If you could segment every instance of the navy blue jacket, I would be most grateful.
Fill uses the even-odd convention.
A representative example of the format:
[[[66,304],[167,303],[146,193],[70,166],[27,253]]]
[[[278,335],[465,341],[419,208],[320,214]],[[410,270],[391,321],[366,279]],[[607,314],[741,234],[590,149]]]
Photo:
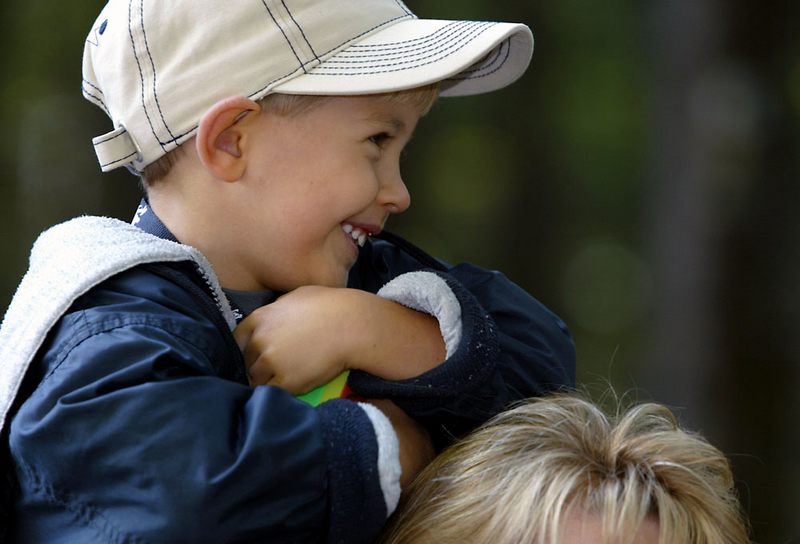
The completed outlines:
[[[203,283],[191,265],[177,264],[142,265],[109,279],[79,299],[51,333],[26,377],[23,400],[11,423],[9,442],[18,484],[11,535],[17,542],[371,542],[387,516],[376,472],[377,442],[365,412],[348,400],[334,400],[313,409],[274,386],[248,387],[240,352]],[[350,385],[361,396],[390,398],[428,428],[439,448],[517,400],[574,384],[574,349],[566,328],[557,317],[499,273],[464,264],[451,267],[432,259],[406,242],[387,234],[388,241],[374,241],[366,246],[351,274],[351,286],[374,292],[388,280],[409,270],[434,269],[446,280],[462,305],[462,339],[456,352],[438,368],[411,380],[390,382],[354,371]]]

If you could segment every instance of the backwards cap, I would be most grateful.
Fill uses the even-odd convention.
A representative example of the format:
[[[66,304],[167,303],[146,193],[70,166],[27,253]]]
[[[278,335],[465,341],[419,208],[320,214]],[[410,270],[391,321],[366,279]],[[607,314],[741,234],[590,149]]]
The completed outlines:
[[[441,96],[469,95],[491,91],[508,85],[520,77],[529,64],[533,49],[533,37],[527,26],[521,24],[466,21],[420,20],[399,0],[110,0],[98,17],[84,46],[82,94],[106,112],[116,129],[92,140],[103,172],[125,165],[139,171],[194,135],[200,118],[215,102],[230,96],[247,96],[255,101],[271,93],[322,95],[369,94],[398,91],[441,81]]]

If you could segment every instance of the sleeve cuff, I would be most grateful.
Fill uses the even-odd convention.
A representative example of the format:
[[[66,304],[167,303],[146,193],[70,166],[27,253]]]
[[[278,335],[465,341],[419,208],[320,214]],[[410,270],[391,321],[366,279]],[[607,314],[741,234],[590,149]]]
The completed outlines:
[[[399,459],[399,443],[395,432],[388,418],[375,406],[365,403],[359,403],[360,407],[365,411],[373,426],[378,445],[378,471],[381,488],[386,506],[387,516],[391,515],[397,506],[401,493],[400,478],[402,470]]]
[[[378,296],[398,303],[409,308],[432,315],[438,320],[440,329],[445,345],[447,358],[451,357],[457,350],[461,340],[462,334],[461,307],[457,298],[445,280],[433,272],[423,271],[416,271],[403,274],[395,278],[386,284],[377,292]]]
[[[444,274],[425,272],[442,280],[455,298],[459,308],[461,329],[459,340],[452,354],[440,365],[416,377],[397,381],[385,380],[357,370],[351,371],[348,383],[355,393],[365,398],[389,398],[400,404],[403,409],[413,417],[421,412],[446,406],[465,399],[481,388],[494,371],[498,355],[497,332],[493,319],[482,307],[475,297],[455,280]]]
[[[342,399],[334,399],[320,405],[317,409],[327,449],[328,509],[327,542],[369,543],[377,536],[386,520],[387,513],[379,468],[380,446],[376,428],[366,410],[354,402]]]

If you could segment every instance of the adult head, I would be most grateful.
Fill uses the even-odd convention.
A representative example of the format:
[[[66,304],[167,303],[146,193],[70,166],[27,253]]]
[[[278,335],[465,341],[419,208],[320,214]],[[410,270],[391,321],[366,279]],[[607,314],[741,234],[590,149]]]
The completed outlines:
[[[733,479],[727,457],[701,437],[681,429],[667,407],[651,403],[639,405],[611,417],[593,403],[575,396],[557,396],[530,401],[503,413],[440,455],[413,483],[386,532],[384,542],[390,544],[436,542],[440,544],[472,542],[558,544],[590,543],[671,544],[743,544],[749,541],[733,485]]]

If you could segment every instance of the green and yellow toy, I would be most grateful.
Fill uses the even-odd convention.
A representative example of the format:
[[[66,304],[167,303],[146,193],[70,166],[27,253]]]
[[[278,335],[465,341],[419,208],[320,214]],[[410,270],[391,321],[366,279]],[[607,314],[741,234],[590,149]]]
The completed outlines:
[[[333,380],[307,393],[298,396],[297,398],[313,406],[317,406],[325,401],[338,398],[343,398],[349,396],[351,392],[347,384],[347,380],[349,375],[349,371],[345,371]]]

